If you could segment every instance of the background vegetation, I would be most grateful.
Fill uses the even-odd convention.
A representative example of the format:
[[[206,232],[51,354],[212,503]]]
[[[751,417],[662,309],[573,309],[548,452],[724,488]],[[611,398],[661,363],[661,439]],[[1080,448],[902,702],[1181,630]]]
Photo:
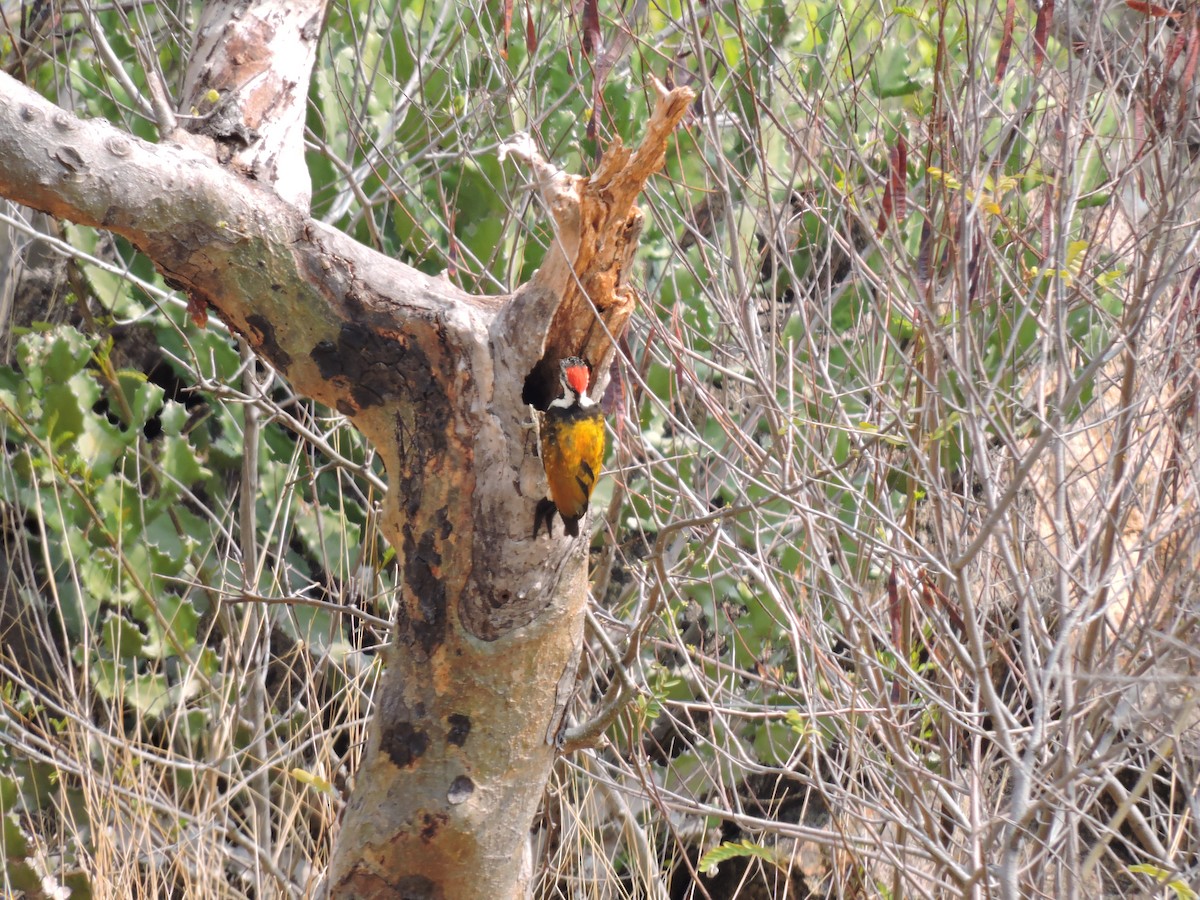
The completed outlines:
[[[572,716],[604,726],[598,744],[563,757],[534,833],[541,897],[1193,896],[1200,870],[1195,405],[1198,311],[1194,172],[1196,13],[1131,2],[1118,8],[863,2],[399,3],[355,0],[333,4],[309,95],[308,144],[315,216],[400,259],[480,293],[507,293],[531,275],[551,239],[518,169],[498,161],[499,142],[527,130],[563,169],[586,173],[608,141],[637,139],[653,98],[650,78],[693,86],[699,98],[650,197],[639,259],[643,300],[605,394],[612,446],[594,505],[589,640]],[[317,889],[362,742],[397,577],[372,517],[385,483],[369,447],[334,414],[304,399],[234,344],[219,320],[199,329],[150,264],[119,240],[0,203],[0,802],[5,889],[33,896],[311,896]],[[0,23],[0,65],[64,106],[151,139],[150,78],[177,92],[189,54],[196,4],[6,4]]]

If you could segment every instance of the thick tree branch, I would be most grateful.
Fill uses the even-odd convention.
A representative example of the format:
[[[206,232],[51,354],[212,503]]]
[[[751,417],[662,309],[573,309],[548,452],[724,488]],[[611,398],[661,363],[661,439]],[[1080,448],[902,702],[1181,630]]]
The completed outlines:
[[[499,301],[473,298],[443,280],[431,278],[314,221],[270,191],[227,170],[202,154],[172,143],[152,145],[122,133],[104,121],[80,121],[6,75],[0,74],[0,195],[59,217],[107,229],[124,237],[149,256],[173,285],[214,309],[302,392],[353,417],[395,393],[384,361],[367,358],[351,371],[337,371],[339,349],[368,321],[395,328],[411,317],[431,327],[470,331],[463,310],[495,310]]]

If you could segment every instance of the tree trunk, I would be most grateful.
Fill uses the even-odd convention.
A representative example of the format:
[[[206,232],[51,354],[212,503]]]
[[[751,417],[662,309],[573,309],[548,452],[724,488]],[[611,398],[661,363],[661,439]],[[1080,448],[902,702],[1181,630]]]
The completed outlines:
[[[531,536],[535,503],[547,494],[525,397],[546,398],[553,394],[552,366],[561,355],[582,354],[602,373],[635,302],[623,279],[642,224],[633,199],[662,163],[668,135],[689,108],[690,90],[662,91],[640,150],[612,147],[591,179],[565,176],[543,162],[526,141],[509,148],[529,168],[556,224],[557,246],[533,280],[510,297],[475,297],[376,253],[314,220],[271,190],[224,167],[191,145],[144,143],[100,121],[82,122],[0,73],[0,195],[64,218],[120,233],[150,257],[197,311],[210,306],[300,391],[345,414],[373,441],[386,465],[390,485],[381,526],[396,552],[402,578],[394,640],[376,704],[366,761],[356,778],[328,878],[331,894],[358,897],[515,897],[529,890],[528,831],[556,754],[579,657],[586,588],[586,542]],[[287,198],[304,204],[307,187]]]

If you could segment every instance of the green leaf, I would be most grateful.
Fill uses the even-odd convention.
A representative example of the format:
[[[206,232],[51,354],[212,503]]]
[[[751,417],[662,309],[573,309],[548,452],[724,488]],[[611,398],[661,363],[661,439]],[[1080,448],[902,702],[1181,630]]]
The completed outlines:
[[[921,88],[921,83],[905,74],[904,67],[906,60],[897,59],[881,69],[873,69],[871,73],[871,84],[872,90],[880,99],[894,98],[917,93]]]
[[[138,674],[126,685],[125,700],[137,710],[150,717],[158,717],[173,710],[184,697],[184,689],[182,685],[171,685],[166,675],[159,674]]]
[[[1185,880],[1179,877],[1173,877],[1171,872],[1153,864],[1143,863],[1127,867],[1130,873],[1147,875],[1155,879],[1159,884],[1163,884],[1172,891],[1179,900],[1196,900],[1200,897],[1195,890],[1188,885]]]
[[[22,388],[26,386],[27,382],[26,378],[9,367],[0,366],[0,409],[8,408],[17,411],[20,407],[19,396],[23,393]]]
[[[160,414],[160,422],[164,434],[174,437],[180,435],[188,419],[188,412],[185,405],[173,400],[166,400]]]
[[[815,730],[809,717],[803,716],[795,709],[789,709],[785,714],[785,720],[789,728],[798,735],[805,737],[813,733]]]
[[[81,433],[77,436],[76,449],[78,460],[85,465],[91,478],[97,480],[108,479],[113,473],[117,465],[132,443],[136,441],[139,432],[133,430],[123,431],[104,417],[89,411],[83,418]]]
[[[53,446],[60,449],[72,447],[84,428],[83,421],[84,408],[82,404],[90,393],[93,401],[100,393],[92,384],[93,391],[86,391],[87,379],[81,379],[78,394],[74,386],[63,384],[51,384],[44,386],[41,392],[42,404],[40,419],[43,428],[42,432],[50,441]]]
[[[207,734],[211,726],[209,715],[202,710],[189,710],[186,715],[177,720],[178,733],[190,743],[202,738]],[[190,774],[191,770],[184,770]],[[177,774],[181,769],[176,769]]]
[[[129,405],[133,415],[133,421],[129,423],[130,428],[140,429],[162,408],[164,392],[161,387],[148,381],[143,373],[123,370],[118,375],[123,391],[132,387],[132,395],[129,399]]]
[[[329,781],[323,778],[298,767],[294,767],[290,773],[297,781],[310,786],[323,793],[329,794],[333,794],[333,786]]]
[[[64,383],[88,364],[98,339],[84,336],[73,328],[62,326],[50,332],[30,334],[21,340],[18,350],[18,356],[22,370],[32,376],[35,369],[44,377],[46,383]]]
[[[115,555],[109,550],[100,550],[91,555],[77,559],[76,563],[84,602],[83,612],[89,619],[96,614],[102,602],[111,602],[115,600],[114,596],[116,564]]]
[[[350,530],[344,517],[329,509],[314,506],[309,508],[296,517],[296,528],[305,545],[305,549],[327,569],[338,570],[350,565],[357,556],[359,551],[357,530]]]
[[[79,264],[90,288],[105,309],[121,316],[127,316],[141,312],[140,306],[132,302],[131,283],[129,279],[116,274],[103,267],[82,260]],[[64,229],[68,239],[72,244],[91,256],[98,257],[104,252],[99,232],[90,227],[71,225]]]
[[[174,594],[158,592],[153,601],[157,612],[144,597],[134,601],[133,612],[145,625],[147,635],[144,647],[144,656],[151,658],[163,658],[187,651],[195,644],[199,615],[189,601]]]
[[[161,463],[164,473],[185,486],[190,486],[208,476],[209,472],[200,464],[188,440],[183,437],[166,436],[162,442]]]
[[[138,496],[136,489],[123,478],[114,477],[99,485],[93,494],[93,502],[104,522],[106,534],[114,540],[127,533],[132,535],[140,531],[140,522],[137,514],[136,503]],[[125,548],[127,553],[131,548]]]
[[[173,576],[179,574],[187,562],[187,555],[194,546],[194,540],[181,537],[171,517],[165,510],[153,516],[142,529],[142,538],[150,549],[153,557],[154,573],[159,576]],[[155,509],[162,510],[164,505],[161,501],[155,504]]]
[[[112,611],[104,621],[102,634],[104,644],[115,658],[137,657],[141,655],[144,648],[145,640],[139,629],[120,614]]]
[[[3,817],[3,845],[4,855],[9,862],[22,860],[28,853],[28,844],[27,839],[19,824],[16,816],[10,813]]]
[[[117,697],[121,692],[124,681],[124,669],[123,665],[113,660],[100,658],[93,660],[90,672],[90,678],[93,688],[102,700],[110,701]]]
[[[20,787],[18,781],[14,778],[7,775],[0,775],[0,815],[12,810],[20,794]]]
[[[167,676],[157,673],[131,673],[127,666],[113,660],[96,659],[91,667],[91,678],[93,686],[99,696],[106,700],[123,702],[147,717],[159,717],[170,712],[196,690],[192,682],[171,684]]]
[[[776,866],[781,866],[786,863],[781,860],[777,851],[744,839],[738,842],[725,842],[707,852],[698,863],[698,868],[710,876],[715,874],[720,863],[736,858],[757,858]]]

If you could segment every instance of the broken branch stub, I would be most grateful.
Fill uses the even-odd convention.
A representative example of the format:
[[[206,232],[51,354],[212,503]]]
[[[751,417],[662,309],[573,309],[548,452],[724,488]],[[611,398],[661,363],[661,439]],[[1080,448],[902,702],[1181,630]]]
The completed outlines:
[[[636,305],[636,292],[626,280],[645,218],[634,202],[651,176],[664,166],[668,138],[690,108],[695,95],[687,86],[668,90],[654,80],[657,100],[641,144],[633,151],[617,140],[606,151],[591,178],[567,175],[544,161],[528,139],[509,142],[504,152],[527,162],[538,190],[553,219],[556,240],[543,265],[501,316],[501,333],[508,335],[510,344],[549,378],[534,377],[535,388],[525,399],[543,409],[557,388],[556,363],[565,356],[582,356],[594,367],[600,389],[617,341]],[[546,335],[541,346],[519,346],[521,332],[533,338]]]

